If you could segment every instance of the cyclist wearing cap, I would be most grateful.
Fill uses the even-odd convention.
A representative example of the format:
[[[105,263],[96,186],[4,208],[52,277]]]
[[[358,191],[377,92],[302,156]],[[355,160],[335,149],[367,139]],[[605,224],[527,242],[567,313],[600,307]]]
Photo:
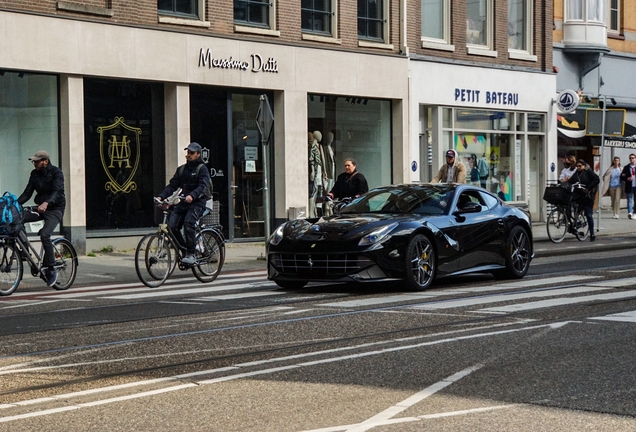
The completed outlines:
[[[44,250],[43,263],[44,276],[48,287],[54,286],[57,279],[57,273],[54,268],[55,260],[51,235],[56,227],[62,220],[64,214],[66,202],[64,188],[64,176],[62,170],[50,163],[50,154],[42,149],[28,159],[33,163],[34,167],[30,174],[28,184],[18,199],[19,204],[24,204],[30,199],[34,191],[37,192],[33,202],[38,205],[37,209],[38,217],[25,221],[32,222],[39,220],[44,220],[44,227],[38,232]]]
[[[155,199],[166,199],[181,187],[181,195],[185,195],[185,200],[181,201],[173,210],[168,220],[168,224],[173,231],[179,243],[185,247],[187,251],[186,255],[180,262],[189,265],[195,264],[195,251],[196,239],[195,224],[205,209],[207,198],[205,194],[210,178],[210,173],[201,157],[201,147],[197,142],[192,142],[185,148],[187,161],[183,168],[178,167],[166,188]],[[182,226],[184,229],[185,243],[180,231]],[[199,172],[197,177],[197,168],[200,164]]]
[[[442,165],[436,175],[431,182],[434,183],[466,183],[466,168],[464,164],[457,160],[457,152],[451,149],[446,152],[446,164]]]

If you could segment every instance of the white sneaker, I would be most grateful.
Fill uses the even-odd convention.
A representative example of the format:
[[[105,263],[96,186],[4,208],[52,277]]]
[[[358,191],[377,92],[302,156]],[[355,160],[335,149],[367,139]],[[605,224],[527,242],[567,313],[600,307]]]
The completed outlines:
[[[615,213],[614,213],[613,217],[614,219],[618,219],[619,217],[619,215]]]
[[[628,218],[631,219],[633,218],[633,214],[632,213],[628,213]]]

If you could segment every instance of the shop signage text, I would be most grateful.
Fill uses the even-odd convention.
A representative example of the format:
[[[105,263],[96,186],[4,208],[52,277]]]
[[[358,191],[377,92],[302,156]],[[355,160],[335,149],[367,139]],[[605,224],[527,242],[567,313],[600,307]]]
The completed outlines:
[[[630,140],[609,140],[605,139],[603,145],[605,147],[612,147],[621,148],[636,149],[636,141]],[[631,139],[636,138],[634,137],[630,137]]]
[[[250,55],[250,60],[248,61],[234,59],[232,56],[226,59],[214,58],[210,49],[204,50],[202,47],[200,50],[198,67],[203,67],[229,69],[235,69],[245,71],[250,70],[255,73],[262,72],[279,73],[277,61],[272,57],[270,57],[265,61],[261,55],[255,53]]]
[[[468,102],[477,103],[484,102],[490,105],[518,105],[519,101],[519,97],[518,93],[491,91],[486,91],[471,89],[464,89],[456,88],[454,93],[456,102]]]

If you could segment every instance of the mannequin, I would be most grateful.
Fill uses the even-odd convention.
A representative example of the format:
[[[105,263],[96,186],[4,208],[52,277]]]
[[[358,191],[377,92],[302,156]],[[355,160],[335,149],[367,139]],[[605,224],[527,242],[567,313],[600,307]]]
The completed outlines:
[[[309,147],[308,151],[309,155],[309,206],[308,217],[317,217],[316,208],[316,196],[322,196],[322,187],[323,163],[321,155],[319,142],[322,140],[322,134],[318,131],[309,134]]]
[[[325,144],[322,145],[322,152],[324,164],[325,177],[324,188],[325,191],[330,191],[333,187],[336,178],[335,167],[334,150],[332,144],[334,140],[334,135],[332,132],[328,132],[325,139]]]

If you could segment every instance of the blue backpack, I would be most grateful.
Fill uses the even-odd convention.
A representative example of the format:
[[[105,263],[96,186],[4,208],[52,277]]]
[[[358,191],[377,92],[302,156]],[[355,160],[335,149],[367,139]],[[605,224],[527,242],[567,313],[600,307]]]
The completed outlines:
[[[5,192],[1,198],[0,196],[0,234],[11,235],[16,235],[22,228],[22,208],[20,205],[16,196],[9,192]]]

